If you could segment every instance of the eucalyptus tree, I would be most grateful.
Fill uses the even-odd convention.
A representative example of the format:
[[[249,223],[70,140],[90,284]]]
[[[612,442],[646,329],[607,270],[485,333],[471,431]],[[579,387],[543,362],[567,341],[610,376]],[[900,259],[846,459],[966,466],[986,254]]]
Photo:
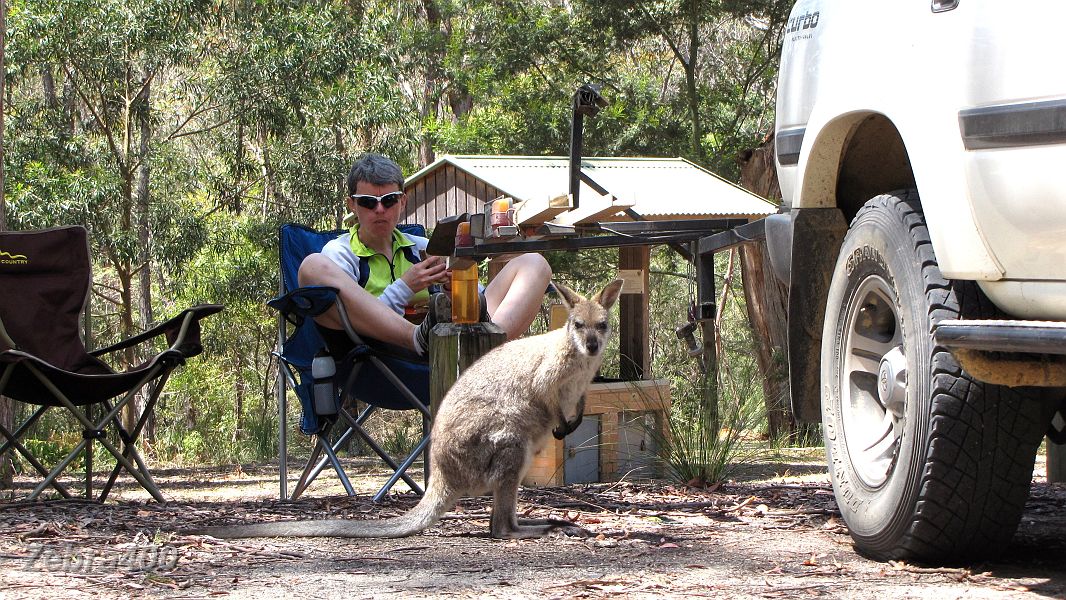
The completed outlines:
[[[137,329],[137,311],[144,326],[151,320],[151,211],[153,203],[150,164],[160,137],[152,90],[167,84],[175,69],[199,58],[204,20],[212,3],[202,0],[14,0],[10,20],[10,63],[17,76],[19,106],[13,125],[14,149],[11,198],[13,217],[26,227],[78,222],[90,228],[95,257],[106,265],[114,280],[96,288],[96,294],[116,307],[119,335],[132,335]],[[63,80],[64,102],[54,102],[54,75]],[[38,76],[42,82],[40,93],[34,88]]]
[[[659,64],[651,72],[660,74],[664,98],[671,96],[683,99],[688,115],[688,146],[686,154],[701,164],[708,164],[708,150],[715,154],[713,166],[733,171],[732,156],[741,146],[752,143],[753,132],[744,130],[753,119],[757,127],[768,125],[764,119],[772,107],[776,59],[780,46],[780,28],[791,2],[780,0],[574,0],[574,9],[588,29],[605,32],[616,51]],[[673,72],[678,65],[682,73],[680,86],[674,91]]]
[[[423,144],[433,144],[432,151],[476,153],[519,154],[565,153],[568,141],[570,97],[579,84],[602,80],[606,49],[594,44],[578,42],[584,33],[575,31],[572,11],[563,3],[546,0],[435,0],[438,22],[435,26],[418,25],[404,37],[407,59],[419,67],[412,72],[413,79],[426,70],[426,89],[420,109],[423,131]],[[423,162],[434,153],[422,151]]]
[[[262,217],[292,219],[318,225],[326,215],[338,224],[341,199],[337,185],[354,155],[368,149],[410,148],[411,124],[398,80],[396,52],[398,34],[393,21],[375,9],[372,2],[328,1],[231,2],[223,9],[224,33],[217,41],[218,56],[214,74],[220,100],[225,104],[228,126],[217,130],[218,152],[225,158],[218,173],[229,185],[230,190],[216,189],[219,194],[239,192],[225,199],[229,207],[240,212],[252,205]]]

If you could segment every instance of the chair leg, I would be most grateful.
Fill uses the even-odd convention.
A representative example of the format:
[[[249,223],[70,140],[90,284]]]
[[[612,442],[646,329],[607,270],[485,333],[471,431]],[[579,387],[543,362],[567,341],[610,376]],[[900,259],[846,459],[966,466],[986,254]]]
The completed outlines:
[[[315,469],[315,464],[322,452],[322,445],[317,442],[317,434],[316,436],[316,442],[309,458],[295,486],[290,500],[296,500],[317,476],[321,469]],[[322,426],[328,429],[332,425],[327,423]]]
[[[151,484],[152,489],[148,490],[155,497],[157,493],[161,498],[161,493],[149,470],[134,445],[139,438],[144,426],[154,410],[160,392],[165,384],[169,374],[164,374],[156,384],[150,397],[141,415],[135,425],[132,433],[127,433],[117,415],[111,420],[119,434],[119,438],[123,443],[123,455],[128,458],[132,456],[142,474]],[[116,463],[99,497],[100,502],[105,501],[116,480],[121,468]],[[109,404],[105,402],[105,406],[111,408]],[[102,427],[106,423],[101,423],[98,427]]]
[[[361,425],[354,424],[354,427],[364,439],[374,452],[393,470],[394,476],[404,480],[411,489],[419,495],[423,494],[422,488],[404,471],[388,453],[384,451],[381,447],[365,430]],[[425,438],[418,448],[422,448],[427,441]],[[413,452],[408,460],[415,456],[417,452]],[[391,488],[391,483],[386,485]],[[384,489],[386,494],[388,489]],[[379,490],[379,495],[383,496]]]
[[[83,439],[67,456],[46,475],[45,479],[38,484],[28,498],[30,500],[36,500],[46,487],[51,484],[54,484],[57,477],[72,463],[79,453],[83,451],[89,442],[89,439]]]
[[[314,461],[318,460],[322,452],[322,445],[316,442],[310,456],[307,459],[307,465],[304,466],[304,470],[300,475],[300,480],[296,481],[296,486],[292,488],[292,495],[288,500],[295,500],[301,496],[314,479],[310,475],[314,467]]]
[[[288,500],[288,460],[287,437],[288,431],[287,386],[288,382],[285,375],[286,364],[279,354],[284,344],[286,327],[284,316],[279,314],[278,323],[278,339],[277,352],[273,353],[277,358],[277,379],[276,383],[279,421],[278,442],[279,472],[279,496],[281,500]]]
[[[430,466],[430,454],[428,444],[427,445],[424,452],[423,463],[424,485],[429,486]],[[423,439],[429,441],[432,422],[428,415],[423,415],[422,423]]]
[[[315,480],[330,462],[328,455],[319,459],[310,472],[308,479],[308,485]],[[349,427],[336,441],[332,443],[332,449],[334,452],[345,444],[352,435],[354,431]]]
[[[0,425],[0,435],[9,440],[0,447],[0,458],[9,450],[13,449],[23,456],[40,475],[45,476],[49,475],[49,469],[42,464],[29,450],[18,441],[23,435],[50,407],[41,405],[13,434]],[[65,498],[69,499],[73,497],[69,490],[53,478],[51,485]]]
[[[355,492],[333,448],[329,439],[324,437],[318,436],[318,442],[322,447],[339,478],[348,496],[354,496]]]
[[[308,485],[324,470],[327,464],[330,464],[330,458],[327,456],[319,459],[309,474],[307,484]],[[348,440],[355,432],[355,428],[351,426],[330,446],[334,452],[345,444]],[[376,407],[368,405],[354,421],[355,423],[360,424],[364,422],[376,411]],[[341,407],[338,412],[344,420],[350,424],[353,423],[353,418],[346,408]],[[328,425],[331,428],[337,421],[330,421]],[[319,448],[316,441],[316,450],[319,450]],[[355,495],[353,490],[349,495]],[[311,459],[309,465],[315,460]]]
[[[419,454],[422,454],[429,444],[429,437],[424,437],[417,447],[413,450],[407,458],[393,473],[393,474],[382,488],[377,492],[373,498],[373,502],[379,502],[384,498],[399,479],[403,478],[406,483],[420,496],[424,494],[423,490],[406,475],[406,471],[417,458]]]
[[[93,469],[93,446],[91,438],[87,444],[85,450],[85,498],[90,501],[93,497],[92,485]],[[93,408],[92,404],[85,407],[86,417],[92,422]]]
[[[129,391],[123,399],[115,405],[101,421],[100,425],[96,425],[86,417],[85,413],[76,406],[50,381],[45,377],[32,365],[26,365],[53,395],[80,423],[89,432],[95,432],[100,431],[100,427],[115,418],[122,407],[132,399],[136,392],[158,377],[165,382],[171,368],[160,377],[159,373],[164,367],[159,366],[149,370],[140,382]],[[165,500],[158,489],[151,480],[145,477],[129,460],[126,456],[104,437],[97,439],[124,469],[161,504],[165,504]],[[71,455],[64,462],[68,464],[74,459]],[[87,442],[84,440],[78,447],[80,448]],[[54,471],[53,479],[59,473]],[[158,387],[156,392],[161,391],[162,387]]]
[[[391,489],[399,479],[403,479],[410,489],[420,496],[424,494],[423,489],[407,474],[407,470],[421,452],[423,453],[428,444],[428,435],[424,435],[422,441],[400,465],[366,432],[362,425],[377,408],[369,404],[366,409],[361,412],[357,418],[353,418],[349,412],[342,408],[339,414],[349,424],[349,429],[346,435],[353,431],[358,432],[368,446],[391,468],[393,472],[390,478],[374,497],[375,502],[380,501]],[[425,432],[426,424],[424,419],[423,429]]]
[[[149,494],[161,504],[167,503],[160,491],[153,481],[143,473],[123,455],[124,454],[106,439],[99,439],[100,442],[126,470]],[[138,454],[134,453],[137,457],[138,462],[143,465]]]
[[[132,445],[133,444],[124,442],[123,451],[123,455],[128,459],[132,458],[141,474],[151,485],[151,489],[147,489],[152,496],[157,498],[161,497],[161,492],[150,471],[140,455]],[[117,477],[120,471],[120,466],[116,464],[111,473],[107,481],[101,491],[98,501],[104,502],[117,480]]]
[[[306,489],[321,473],[327,464],[332,466],[348,496],[355,496],[354,489],[336,454],[336,450],[340,448],[352,434],[352,430],[348,430],[333,443],[329,438],[329,431],[336,423],[332,421],[324,425],[318,434],[315,434],[315,450],[309,458],[292,499],[294,499]],[[323,454],[327,455],[319,459],[319,455]]]

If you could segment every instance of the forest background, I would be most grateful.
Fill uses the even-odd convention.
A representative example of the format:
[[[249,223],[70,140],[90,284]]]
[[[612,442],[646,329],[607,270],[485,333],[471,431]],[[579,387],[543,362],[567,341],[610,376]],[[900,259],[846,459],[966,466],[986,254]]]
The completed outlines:
[[[1,228],[24,230],[80,223],[89,229],[95,281],[84,336],[90,349],[125,338],[195,302],[223,303],[226,311],[205,321],[205,351],[171,378],[145,436],[153,461],[202,464],[271,459],[277,450],[277,367],[270,354],[276,342],[276,318],[263,302],[278,290],[277,228],[286,221],[335,228],[342,218],[344,177],[355,157],[368,150],[394,157],[409,175],[442,154],[568,155],[572,92],[583,83],[599,84],[610,105],[585,124],[585,156],[683,156],[734,182],[739,179],[738,154],[761,144],[772,129],[776,65],[790,2],[779,0],[8,0],[5,24]],[[653,375],[671,380],[677,416],[692,415],[703,394],[699,368],[673,331],[686,320],[694,284],[691,266],[666,247],[654,249],[651,277]],[[758,364],[736,253],[719,255],[719,400],[735,412],[786,401],[766,379],[781,376]],[[588,290],[614,274],[616,252],[549,255],[558,278]],[[61,451],[80,439],[80,431],[60,421],[43,420],[29,442],[40,452]],[[27,410],[0,400],[0,421]],[[759,435],[773,429],[760,412]],[[135,365],[142,358],[128,353],[122,360]]]

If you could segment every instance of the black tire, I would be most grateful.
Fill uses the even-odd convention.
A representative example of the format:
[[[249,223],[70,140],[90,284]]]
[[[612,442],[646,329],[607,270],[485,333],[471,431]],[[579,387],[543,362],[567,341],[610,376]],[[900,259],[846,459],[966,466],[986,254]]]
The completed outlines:
[[[990,557],[1010,542],[1028,495],[1036,452],[1054,408],[1012,389],[971,380],[947,350],[933,345],[931,334],[933,323],[948,318],[978,318],[996,314],[996,310],[972,282],[945,281],[936,263],[916,190],[875,197],[860,210],[843,242],[829,291],[822,346],[822,412],[828,462],[837,501],[859,552],[880,560],[905,559],[942,563],[955,563]]]

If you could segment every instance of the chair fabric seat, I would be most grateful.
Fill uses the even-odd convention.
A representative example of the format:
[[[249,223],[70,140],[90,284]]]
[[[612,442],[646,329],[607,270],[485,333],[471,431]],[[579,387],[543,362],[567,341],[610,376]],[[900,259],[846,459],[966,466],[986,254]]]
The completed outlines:
[[[375,356],[406,385],[409,390],[424,402],[428,402],[430,373],[429,363],[426,357],[420,357],[411,352],[379,341],[372,338],[362,337],[363,344],[355,345],[348,337],[346,332],[316,327],[330,353],[337,359],[336,381],[343,383],[354,366],[360,364],[360,369],[350,388],[350,394],[360,401],[390,410],[408,410],[412,408],[407,400],[397,394],[393,386],[387,382],[386,376],[376,364],[365,361],[368,356]]]
[[[52,365],[34,356],[13,350],[0,354],[0,378],[9,368],[13,374],[4,390],[4,395],[29,404],[53,406],[61,406],[60,402],[51,394],[42,394],[43,387],[38,377],[31,372],[27,365],[32,365],[76,406],[95,404],[115,397],[134,387],[145,376],[145,372],[160,363],[176,366],[184,363],[184,356],[176,351],[166,350],[142,365],[124,372],[115,372],[105,365],[103,369],[86,369],[80,372],[71,372]]]

